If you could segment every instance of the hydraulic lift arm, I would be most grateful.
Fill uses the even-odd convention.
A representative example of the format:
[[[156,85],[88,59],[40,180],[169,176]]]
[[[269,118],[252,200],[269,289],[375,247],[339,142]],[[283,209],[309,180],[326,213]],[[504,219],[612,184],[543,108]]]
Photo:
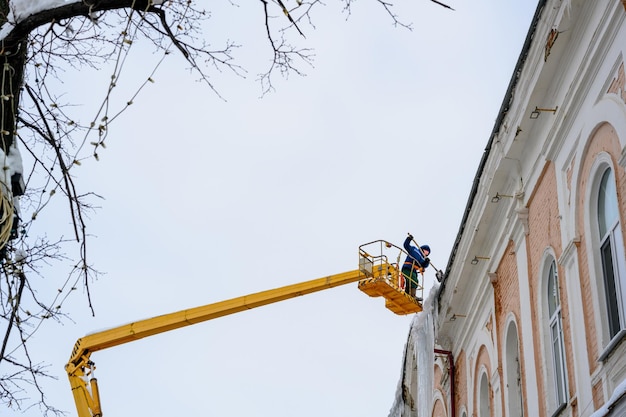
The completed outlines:
[[[90,359],[90,355],[96,351],[116,346],[161,333],[277,302],[358,281],[364,275],[358,270],[342,273],[273,289],[155,317],[131,323],[110,329],[90,334],[78,340],[75,344],[69,361],[65,367],[69,378],[79,417],[98,417],[102,416],[96,377],[93,379],[94,364]]]
[[[416,313],[422,310],[421,301],[405,293],[403,277],[400,273],[400,261],[406,254],[402,249],[384,240],[378,240],[364,244],[359,247],[359,269],[265,291],[146,319],[88,335],[78,340],[75,344],[68,362],[65,366],[70,382],[79,417],[101,417],[102,413],[96,379],[93,374],[95,367],[89,356],[94,352],[172,330],[262,306],[354,282],[359,282],[358,286],[361,291],[372,297],[385,297],[385,307],[399,315]],[[418,284],[418,288],[422,293],[423,287]]]

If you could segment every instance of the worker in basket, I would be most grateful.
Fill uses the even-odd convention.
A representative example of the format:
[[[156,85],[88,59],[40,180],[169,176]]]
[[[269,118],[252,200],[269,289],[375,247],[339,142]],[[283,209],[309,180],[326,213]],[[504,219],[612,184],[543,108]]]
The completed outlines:
[[[413,236],[409,233],[403,244],[404,248],[408,254],[402,267],[401,271],[405,279],[405,292],[415,298],[418,281],[418,275],[423,273],[426,268],[430,265],[430,260],[428,257],[430,253],[430,248],[428,245],[416,246],[411,245],[411,241],[413,241]]]

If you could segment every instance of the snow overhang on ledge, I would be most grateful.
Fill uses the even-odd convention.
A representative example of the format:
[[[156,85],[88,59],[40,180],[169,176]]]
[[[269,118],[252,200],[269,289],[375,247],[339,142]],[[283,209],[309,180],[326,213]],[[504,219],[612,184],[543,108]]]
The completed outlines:
[[[626,379],[617,386],[612,395],[610,399],[600,408],[593,413],[590,417],[604,417],[613,416],[617,417],[626,415]]]

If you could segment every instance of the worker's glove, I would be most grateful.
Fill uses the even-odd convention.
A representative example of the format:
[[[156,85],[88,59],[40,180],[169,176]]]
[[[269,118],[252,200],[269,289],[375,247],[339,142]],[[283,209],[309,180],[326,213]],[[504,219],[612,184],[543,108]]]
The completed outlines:
[[[413,235],[409,233],[408,236],[410,240],[413,240]]]
[[[428,267],[430,263],[430,260],[427,256],[424,260],[424,264],[423,266],[424,268]]]

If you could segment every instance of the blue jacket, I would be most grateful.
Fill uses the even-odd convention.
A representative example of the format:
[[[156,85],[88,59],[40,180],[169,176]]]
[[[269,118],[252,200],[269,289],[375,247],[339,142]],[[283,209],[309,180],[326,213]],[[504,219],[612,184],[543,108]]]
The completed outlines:
[[[425,259],[420,250],[417,247],[410,245],[411,239],[409,235],[405,240],[403,245],[408,254],[404,263],[403,268],[404,270],[410,266],[414,269],[427,268],[429,265],[429,261]],[[427,245],[423,245],[422,248],[430,250],[430,249]]]

